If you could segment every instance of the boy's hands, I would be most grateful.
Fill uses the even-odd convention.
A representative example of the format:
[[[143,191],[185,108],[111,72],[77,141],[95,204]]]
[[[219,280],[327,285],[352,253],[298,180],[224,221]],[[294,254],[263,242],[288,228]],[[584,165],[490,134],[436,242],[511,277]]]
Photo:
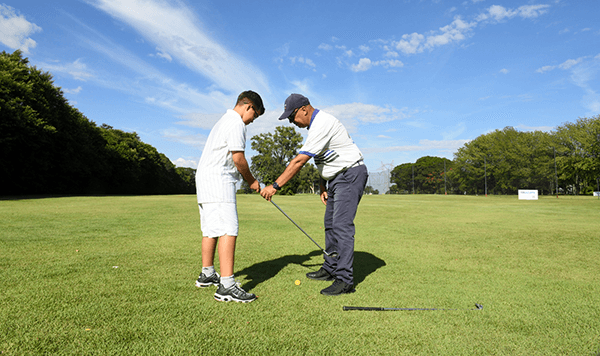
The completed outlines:
[[[250,188],[258,193],[260,193],[260,182],[259,184],[258,180],[254,180],[254,181],[251,185],[250,183]]]

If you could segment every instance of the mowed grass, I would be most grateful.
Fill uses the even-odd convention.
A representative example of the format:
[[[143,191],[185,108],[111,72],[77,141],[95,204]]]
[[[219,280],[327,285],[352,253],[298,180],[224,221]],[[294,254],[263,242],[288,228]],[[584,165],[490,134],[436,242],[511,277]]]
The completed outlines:
[[[200,227],[195,195],[184,196],[82,197],[14,200],[0,200],[0,355],[56,354],[101,355],[185,354],[227,355],[597,355],[600,351],[600,201],[590,197],[542,197],[537,201],[520,201],[514,196],[364,196],[358,210],[355,262],[356,293],[330,298],[318,293],[330,283],[307,280],[304,274],[317,269],[323,261],[318,249],[272,205],[256,195],[237,196],[241,230],[236,253],[236,275],[244,288],[260,296],[251,304],[219,303],[212,298],[216,288],[198,289],[193,284],[200,271]],[[317,196],[274,197],[278,205],[323,246],[323,206]],[[417,311],[342,311],[342,306],[446,308],[459,310]],[[485,308],[473,311],[476,302]]]

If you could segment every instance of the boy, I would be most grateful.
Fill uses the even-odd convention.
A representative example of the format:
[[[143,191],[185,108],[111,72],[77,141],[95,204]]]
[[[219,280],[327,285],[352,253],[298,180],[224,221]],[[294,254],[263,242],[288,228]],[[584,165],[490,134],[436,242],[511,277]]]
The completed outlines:
[[[218,287],[214,297],[217,301],[250,303],[257,298],[254,294],[246,292],[236,284],[233,273],[235,248],[239,228],[236,201],[236,184],[241,176],[249,184],[251,189],[260,192],[259,182],[252,175],[244,154],[246,139],[246,126],[263,114],[265,110],[260,96],[252,91],[244,91],[239,95],[234,110],[229,109],[214,126],[210,133],[199,163],[196,175],[197,196],[201,218],[202,238],[202,271],[196,283],[196,287],[207,287],[213,285]],[[220,275],[214,270],[214,256],[218,244]]]

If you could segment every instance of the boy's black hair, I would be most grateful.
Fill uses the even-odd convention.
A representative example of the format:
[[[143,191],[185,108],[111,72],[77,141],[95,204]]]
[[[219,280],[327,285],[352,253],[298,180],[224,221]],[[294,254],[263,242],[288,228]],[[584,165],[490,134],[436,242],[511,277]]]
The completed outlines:
[[[239,105],[241,103],[245,103],[243,99],[247,99],[249,100],[253,103],[255,107],[258,112],[259,116],[263,114],[265,110],[262,99],[259,94],[253,91],[249,90],[243,92],[239,95],[237,100],[236,105]]]

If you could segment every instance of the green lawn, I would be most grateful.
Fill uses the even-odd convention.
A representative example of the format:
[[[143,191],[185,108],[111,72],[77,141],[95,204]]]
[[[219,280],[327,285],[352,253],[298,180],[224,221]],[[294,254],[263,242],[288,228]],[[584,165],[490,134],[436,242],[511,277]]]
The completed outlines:
[[[199,289],[193,286],[201,267],[199,217],[194,195],[185,196],[85,197],[13,200],[0,200],[0,355],[74,354],[121,355],[131,354],[276,355],[595,355],[600,354],[600,201],[591,197],[542,197],[537,201],[519,201],[516,196],[364,196],[358,211],[355,263],[356,294],[327,298],[318,292],[330,283],[307,280],[304,274],[317,269],[323,261],[318,249],[273,206],[256,195],[237,196],[241,230],[236,254],[236,275],[244,288],[260,296],[251,304],[220,303],[213,300],[215,288]],[[278,205],[322,246],[324,207],[317,196],[304,195],[274,198]],[[342,311],[342,306],[458,308],[444,311]],[[476,302],[485,308],[472,311]]]

